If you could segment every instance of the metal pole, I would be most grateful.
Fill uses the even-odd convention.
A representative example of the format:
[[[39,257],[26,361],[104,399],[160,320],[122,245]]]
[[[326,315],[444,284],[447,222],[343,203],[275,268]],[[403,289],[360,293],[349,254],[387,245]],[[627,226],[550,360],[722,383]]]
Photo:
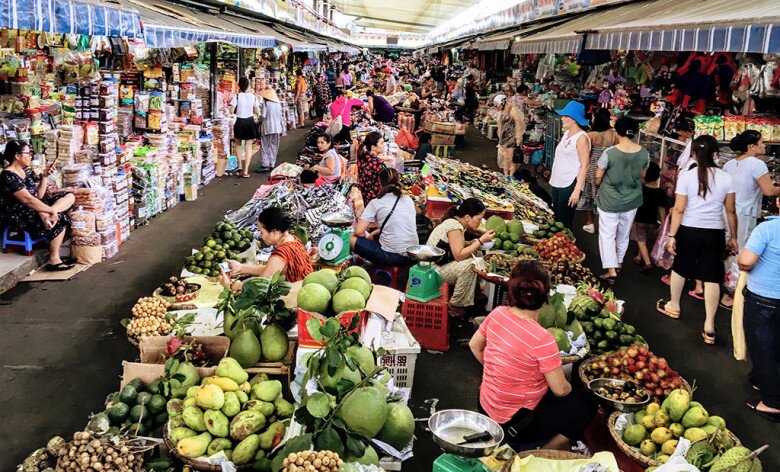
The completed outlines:
[[[211,42],[207,44],[208,52],[209,50],[210,66],[210,89],[211,111],[211,119],[217,119],[217,42]]]

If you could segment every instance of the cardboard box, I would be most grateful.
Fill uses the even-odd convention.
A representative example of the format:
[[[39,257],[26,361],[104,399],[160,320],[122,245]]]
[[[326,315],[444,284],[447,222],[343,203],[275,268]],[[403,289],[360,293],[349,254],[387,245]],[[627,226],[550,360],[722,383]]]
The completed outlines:
[[[455,134],[432,134],[430,143],[432,146],[441,145],[453,145],[455,142]]]
[[[123,361],[123,373],[120,384],[120,389],[127,385],[133,379],[138,378],[147,384],[159,378],[165,374],[165,368],[164,364],[152,364],[138,363]],[[201,378],[214,375],[216,371],[216,367],[198,367],[196,368]]]
[[[453,135],[456,133],[456,124],[453,122],[449,122],[433,121],[427,120],[425,129],[431,133],[435,133]]]
[[[169,336],[142,336],[140,339],[140,362],[146,364],[164,364],[166,359],[164,355],[166,350]],[[230,340],[225,336],[198,336],[194,338],[202,344],[205,352],[208,357],[211,364],[216,365],[223,358],[227,356],[230,345]],[[186,340],[192,339],[192,337],[187,337]]]

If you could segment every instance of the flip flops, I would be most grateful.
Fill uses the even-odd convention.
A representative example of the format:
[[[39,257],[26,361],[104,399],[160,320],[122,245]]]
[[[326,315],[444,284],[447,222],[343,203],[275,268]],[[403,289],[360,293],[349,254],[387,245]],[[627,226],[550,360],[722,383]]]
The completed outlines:
[[[746,406],[750,409],[766,419],[767,419],[776,423],[780,423],[780,413],[775,413],[762,411],[758,409],[758,401],[754,404],[750,403],[746,403]]]
[[[66,262],[64,261],[57,264],[47,264],[46,266],[47,270],[52,271],[66,271],[72,269],[75,265],[74,263]]]
[[[710,345],[714,345],[716,341],[716,333],[711,335],[707,333],[705,332],[707,331],[703,331],[702,330],[701,335],[705,344]]]
[[[703,294],[700,294],[695,291],[695,288],[694,290],[690,290],[688,293],[688,295],[696,299],[700,300],[704,300],[704,298]]]
[[[661,299],[656,302],[656,310],[660,313],[670,318],[674,319],[678,319],[680,316],[680,311],[677,312],[667,309],[666,306],[668,304],[668,300]]]
[[[642,266],[638,268],[638,272],[643,273],[650,271],[655,267],[651,264],[644,265],[644,263]]]

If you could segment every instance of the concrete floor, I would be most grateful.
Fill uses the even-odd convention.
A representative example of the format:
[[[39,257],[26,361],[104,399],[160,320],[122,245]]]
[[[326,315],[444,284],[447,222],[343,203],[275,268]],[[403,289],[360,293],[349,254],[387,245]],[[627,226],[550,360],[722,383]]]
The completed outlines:
[[[31,451],[43,445],[53,435],[68,435],[85,425],[89,411],[99,411],[107,394],[118,388],[122,360],[134,360],[139,352],[127,342],[119,323],[139,297],[147,295],[168,276],[179,272],[184,257],[228,210],[240,207],[265,179],[254,173],[251,179],[223,179],[203,189],[197,202],[184,202],[153,220],[149,225],[137,230],[114,258],[77,275],[71,281],[22,284],[0,296],[0,343],[3,347],[0,368],[0,395],[4,417],[0,431],[0,442],[7,452],[0,455],[0,471],[10,471]],[[701,303],[687,296],[679,322],[660,317],[653,309],[654,300],[668,295],[668,289],[658,280],[659,274],[641,274],[629,263],[615,287],[616,294],[626,301],[626,319],[637,326],[657,353],[661,354],[690,381],[696,381],[696,399],[723,418],[744,444],[753,449],[767,442],[773,447],[762,456],[765,470],[780,471],[780,426],[759,418],[744,407],[744,401],[756,398],[746,380],[748,364],[735,361],[731,355],[729,314],[720,312],[718,346],[706,347],[698,336],[703,316]],[[415,417],[426,418],[430,412],[429,400],[438,399],[437,409],[456,408],[476,409],[481,369],[466,347],[457,341],[468,339],[472,332],[469,326],[454,326],[451,332],[451,351],[445,354],[421,353],[418,359],[411,405]],[[414,458],[404,463],[404,471],[426,471],[440,452],[421,420],[418,424]],[[471,133],[454,156],[470,163],[495,165],[495,143]],[[599,270],[596,236],[577,233],[578,243],[588,255],[587,263],[595,271]],[[303,131],[294,131],[281,141],[280,160],[293,160],[303,137]]]

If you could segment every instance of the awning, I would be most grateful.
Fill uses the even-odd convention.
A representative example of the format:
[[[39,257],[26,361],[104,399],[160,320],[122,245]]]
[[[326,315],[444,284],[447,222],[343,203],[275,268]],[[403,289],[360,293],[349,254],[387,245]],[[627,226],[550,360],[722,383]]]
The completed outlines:
[[[304,33],[300,33],[290,28],[288,28],[280,24],[272,24],[272,29],[282,34],[287,38],[291,40],[290,43],[295,52],[325,51],[329,48],[326,44],[318,42],[313,42],[305,38]]]
[[[609,21],[595,28],[599,33],[588,35],[586,45],[588,49],[678,51],[780,53],[780,2],[761,0],[709,0],[705,2],[698,0],[655,0],[637,5],[636,15],[623,21]]]
[[[480,51],[505,50],[509,48],[513,39],[519,32],[515,29],[511,30],[511,31],[493,34],[474,42],[468,44],[469,46]]]
[[[257,34],[257,31],[223,18],[215,14],[177,4],[158,0],[153,5],[150,1],[132,0],[124,0],[138,9],[143,23],[144,39],[147,46],[153,48],[170,48],[187,46],[203,42],[213,42],[217,41],[229,43],[243,48],[269,48],[277,45],[274,37]]]
[[[133,38],[140,36],[141,26],[139,14],[132,9],[84,0],[3,0],[0,4],[0,28],[27,30],[64,34],[77,34],[107,36],[119,36]]]

